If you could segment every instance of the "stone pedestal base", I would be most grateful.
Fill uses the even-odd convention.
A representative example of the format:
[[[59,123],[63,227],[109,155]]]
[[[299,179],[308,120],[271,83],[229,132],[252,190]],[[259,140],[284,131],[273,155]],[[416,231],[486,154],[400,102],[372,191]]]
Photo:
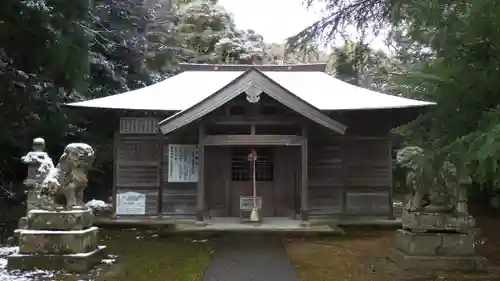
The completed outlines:
[[[35,192],[36,191],[31,188],[29,188],[26,195],[26,202],[27,212],[28,214],[31,210],[36,209],[37,205],[37,196]]]
[[[98,237],[98,227],[92,227],[84,230],[64,231],[38,230],[21,230],[18,234],[19,238],[19,253],[22,254],[41,253],[62,254],[73,254],[90,252],[97,249]]]
[[[475,227],[475,221],[473,217],[465,213],[438,213],[416,212],[405,210],[402,215],[402,227],[405,229],[410,229],[415,232],[442,231],[468,232]]]
[[[88,208],[87,210],[54,211],[36,210],[31,210],[28,214],[28,229],[37,230],[81,230],[92,226],[93,212]]]
[[[464,256],[475,256],[475,251],[474,247],[475,241],[475,233],[431,233],[427,232],[423,233],[416,233],[408,230],[400,229],[396,231],[395,242],[396,249],[397,249],[409,255],[418,256],[447,256],[451,257]]]
[[[396,248],[393,252],[392,259],[401,269],[415,271],[451,271],[480,272],[487,271],[488,268],[486,259],[475,255],[474,245],[475,237],[475,233],[449,233],[443,232],[439,233],[427,232],[414,232],[407,230],[401,229],[396,231],[396,238],[395,240]]]
[[[85,271],[89,269],[101,261],[104,256],[103,252],[104,246],[97,246],[98,240],[98,227],[92,227],[92,210],[55,211],[35,210],[31,210],[27,218],[24,222],[23,228],[15,231],[19,241],[19,253],[8,257],[8,267],[15,269],[63,269],[80,272]]]
[[[468,257],[459,257],[437,256],[412,256],[404,253],[396,249],[393,251],[391,259],[397,264],[400,269],[407,271],[427,272],[430,275],[435,272],[453,271],[474,272],[488,272],[488,265],[487,260],[483,257],[474,256]]]
[[[299,225],[304,228],[309,228],[311,227],[311,223],[308,221],[300,221]]]
[[[203,227],[207,225],[207,223],[203,221],[196,220],[195,225],[201,227]]]
[[[102,259],[106,256],[105,251],[105,246],[100,246],[93,251],[85,253],[60,255],[50,254],[15,254],[8,257],[8,268],[12,269],[27,270],[35,268],[45,270],[50,270],[65,269],[69,271],[79,273],[88,271],[101,262]]]

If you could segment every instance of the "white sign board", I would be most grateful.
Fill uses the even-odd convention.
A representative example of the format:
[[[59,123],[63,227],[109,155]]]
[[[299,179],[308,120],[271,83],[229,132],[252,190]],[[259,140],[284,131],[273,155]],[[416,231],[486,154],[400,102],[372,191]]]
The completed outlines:
[[[133,192],[125,192],[117,194],[116,209],[116,215],[145,215],[146,211],[146,195],[141,193]]]
[[[251,210],[255,207],[260,210],[262,206],[262,198],[259,196],[254,197],[248,196],[240,196],[240,210],[244,211],[249,210]]]
[[[198,182],[198,145],[190,145],[170,144],[168,148],[168,182]]]

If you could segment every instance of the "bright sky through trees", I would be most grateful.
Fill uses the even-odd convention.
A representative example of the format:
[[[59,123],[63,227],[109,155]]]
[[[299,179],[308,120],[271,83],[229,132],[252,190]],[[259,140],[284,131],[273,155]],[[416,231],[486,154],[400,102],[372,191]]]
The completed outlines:
[[[219,0],[219,4],[224,6],[227,10],[233,14],[237,27],[243,29],[252,29],[263,36],[265,41],[271,43],[282,43],[289,37],[297,33],[321,17],[321,7],[317,6],[307,10],[303,4],[303,0],[254,0],[250,1],[240,0]],[[375,49],[387,50],[382,39],[376,38],[371,41],[371,46]]]

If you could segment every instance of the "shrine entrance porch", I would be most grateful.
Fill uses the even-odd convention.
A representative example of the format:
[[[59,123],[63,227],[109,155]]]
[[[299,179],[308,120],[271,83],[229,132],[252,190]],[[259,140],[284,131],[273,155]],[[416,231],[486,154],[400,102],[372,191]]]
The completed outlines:
[[[252,201],[254,185],[255,183],[255,194],[258,199],[258,207],[260,214],[263,218],[285,218],[296,219],[300,209],[299,195],[300,189],[299,183],[300,179],[300,151],[298,147],[263,146],[250,147],[246,146],[227,146],[225,147],[207,147],[205,161],[205,211],[204,220],[210,220],[215,217],[238,218],[249,215],[253,205]],[[252,162],[248,160],[249,155],[253,150],[258,155],[253,169]]]

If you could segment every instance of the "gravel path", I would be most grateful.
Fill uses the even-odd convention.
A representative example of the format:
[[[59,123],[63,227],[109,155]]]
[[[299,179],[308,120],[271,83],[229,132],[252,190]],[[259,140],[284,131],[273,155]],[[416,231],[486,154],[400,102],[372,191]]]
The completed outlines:
[[[268,234],[229,234],[218,239],[211,262],[204,275],[203,281],[299,281],[296,271],[290,261],[281,239],[278,235]]]

